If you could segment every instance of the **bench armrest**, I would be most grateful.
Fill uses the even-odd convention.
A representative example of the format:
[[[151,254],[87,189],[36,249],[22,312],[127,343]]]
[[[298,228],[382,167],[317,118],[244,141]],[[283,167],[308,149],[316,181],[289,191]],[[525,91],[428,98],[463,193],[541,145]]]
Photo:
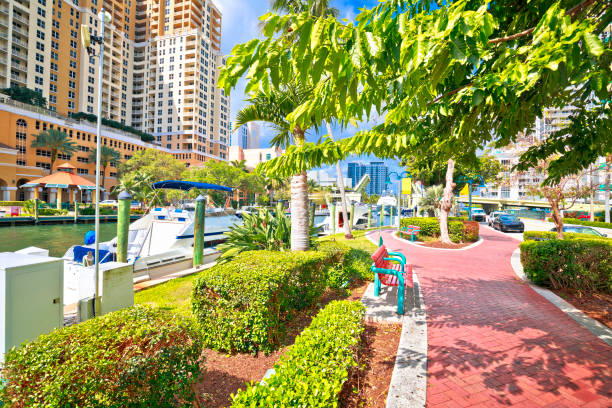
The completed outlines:
[[[404,255],[402,253],[398,252],[388,252],[389,255],[396,256],[401,258],[404,264],[406,263],[406,259]]]

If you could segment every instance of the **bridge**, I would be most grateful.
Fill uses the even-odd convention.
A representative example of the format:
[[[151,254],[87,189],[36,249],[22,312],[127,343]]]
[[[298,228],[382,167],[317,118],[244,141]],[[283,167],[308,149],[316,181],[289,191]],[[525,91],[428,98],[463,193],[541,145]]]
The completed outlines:
[[[499,198],[482,197],[480,196],[472,195],[472,204],[479,204],[486,212],[494,211],[511,207],[525,207],[534,209],[538,208],[541,209],[550,210],[551,207],[548,201],[532,200],[526,199],[518,200]],[[590,207],[589,203],[577,203],[569,210],[574,211],[589,211]],[[457,201],[462,203],[469,204],[469,196],[461,196],[457,197]],[[604,206],[599,204],[595,204],[594,207],[595,212],[604,210]]]

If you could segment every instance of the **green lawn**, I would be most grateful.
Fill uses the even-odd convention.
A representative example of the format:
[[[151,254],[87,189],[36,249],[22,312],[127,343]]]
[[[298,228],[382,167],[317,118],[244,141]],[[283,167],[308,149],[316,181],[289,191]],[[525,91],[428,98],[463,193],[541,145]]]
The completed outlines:
[[[202,272],[173,280],[135,293],[135,304],[146,304],[167,309],[179,314],[189,317],[191,316],[190,307],[190,301],[193,283]],[[320,238],[321,241],[326,241],[335,240],[346,244],[354,248],[368,252],[363,254],[363,263],[369,263],[369,254],[375,251],[377,247],[365,238],[365,231],[354,231],[355,240],[346,240],[342,234],[338,234],[331,236]]]

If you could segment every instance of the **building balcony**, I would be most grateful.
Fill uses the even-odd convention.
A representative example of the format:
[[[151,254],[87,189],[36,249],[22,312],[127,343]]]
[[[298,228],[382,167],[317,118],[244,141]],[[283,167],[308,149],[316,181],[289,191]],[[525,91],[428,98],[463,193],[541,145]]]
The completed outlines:
[[[29,23],[28,19],[24,18],[24,17],[17,14],[13,14],[13,19],[25,24],[29,24]]]

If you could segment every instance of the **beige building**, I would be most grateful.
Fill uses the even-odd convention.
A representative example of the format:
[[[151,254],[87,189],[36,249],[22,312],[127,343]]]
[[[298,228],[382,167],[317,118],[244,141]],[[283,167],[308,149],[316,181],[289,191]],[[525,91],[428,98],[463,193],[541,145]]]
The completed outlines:
[[[279,157],[285,152],[280,148],[275,148],[245,149],[239,146],[231,146],[229,149],[229,161],[239,161],[244,160],[245,164],[248,169],[254,169],[259,164],[277,157]]]
[[[230,98],[216,87],[218,68],[223,62],[221,54],[221,13],[210,0],[0,0],[0,87],[19,85],[38,91],[47,99],[49,109],[63,115],[79,112],[97,114],[98,58],[87,54],[81,47],[80,38],[81,25],[88,25],[92,35],[98,36],[101,32],[97,15],[102,7],[111,14],[111,23],[106,25],[104,47],[104,68],[102,88],[102,116],[154,135],[158,143],[164,147],[191,156],[189,165],[196,165],[206,160],[228,160]]]

